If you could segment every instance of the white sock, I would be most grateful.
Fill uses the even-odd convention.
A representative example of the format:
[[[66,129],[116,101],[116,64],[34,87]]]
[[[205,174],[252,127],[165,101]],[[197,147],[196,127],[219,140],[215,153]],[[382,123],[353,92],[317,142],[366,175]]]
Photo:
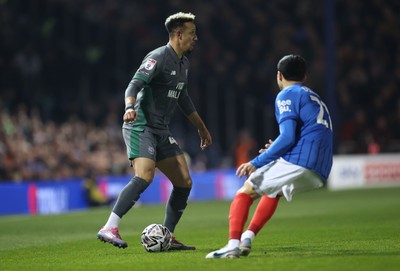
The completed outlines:
[[[118,227],[120,222],[121,218],[113,212],[112,211],[107,222],[104,227],[105,228],[113,228]]]
[[[228,244],[227,249],[230,250],[234,249],[235,248],[239,247],[240,243],[240,240],[236,239],[230,239],[228,242]]]
[[[247,238],[250,238],[252,242],[254,240],[255,236],[254,232],[250,231],[251,230],[246,230],[246,231],[242,233],[241,237],[241,241],[242,241]]]

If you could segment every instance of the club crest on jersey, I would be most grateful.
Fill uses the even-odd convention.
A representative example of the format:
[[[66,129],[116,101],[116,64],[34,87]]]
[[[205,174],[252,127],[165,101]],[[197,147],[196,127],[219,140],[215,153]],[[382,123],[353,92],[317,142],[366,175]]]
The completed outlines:
[[[155,151],[153,147],[149,146],[148,149],[148,153],[152,155],[154,155]]]
[[[151,59],[151,58],[149,59],[145,62],[144,67],[147,70],[152,70],[155,66],[157,62],[155,59]]]
[[[292,103],[290,99],[286,100],[281,100],[277,101],[277,105],[280,113],[281,114],[285,112],[291,112],[291,109],[289,107],[291,104]]]

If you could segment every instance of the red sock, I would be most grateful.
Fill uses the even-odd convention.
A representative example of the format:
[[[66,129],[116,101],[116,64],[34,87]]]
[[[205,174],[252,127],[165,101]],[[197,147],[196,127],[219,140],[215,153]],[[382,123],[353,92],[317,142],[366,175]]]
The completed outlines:
[[[229,219],[229,239],[236,239],[240,240],[243,229],[248,217],[250,207],[253,203],[253,199],[249,195],[245,193],[238,193],[235,197],[231,204],[230,208]]]
[[[262,196],[259,203],[258,204],[252,219],[249,225],[248,230],[249,230],[253,231],[257,236],[257,234],[263,227],[273,215],[277,207],[280,197],[272,198],[270,198],[264,195],[265,196]]]

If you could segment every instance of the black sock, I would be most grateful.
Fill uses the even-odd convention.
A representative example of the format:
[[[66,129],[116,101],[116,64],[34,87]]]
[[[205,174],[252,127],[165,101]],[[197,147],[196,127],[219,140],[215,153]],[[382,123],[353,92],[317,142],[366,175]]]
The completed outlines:
[[[112,211],[116,214],[121,218],[128,212],[140,197],[141,193],[143,193],[149,185],[149,183],[143,179],[136,176],[135,176],[120,192],[116,202]]]
[[[187,205],[187,201],[191,190],[191,188],[186,188],[178,187],[174,186],[167,204],[166,208],[166,212],[165,216],[164,225],[173,233],[177,224],[179,221]]]

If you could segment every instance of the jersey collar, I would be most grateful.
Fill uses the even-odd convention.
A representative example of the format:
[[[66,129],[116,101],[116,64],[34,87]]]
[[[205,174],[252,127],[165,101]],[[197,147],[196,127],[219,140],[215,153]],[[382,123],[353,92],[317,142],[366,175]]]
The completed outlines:
[[[172,47],[170,43],[167,43],[166,47],[167,47],[171,55],[173,55],[175,61],[176,60],[178,63],[183,61],[183,56],[182,59],[179,58],[177,54]]]

